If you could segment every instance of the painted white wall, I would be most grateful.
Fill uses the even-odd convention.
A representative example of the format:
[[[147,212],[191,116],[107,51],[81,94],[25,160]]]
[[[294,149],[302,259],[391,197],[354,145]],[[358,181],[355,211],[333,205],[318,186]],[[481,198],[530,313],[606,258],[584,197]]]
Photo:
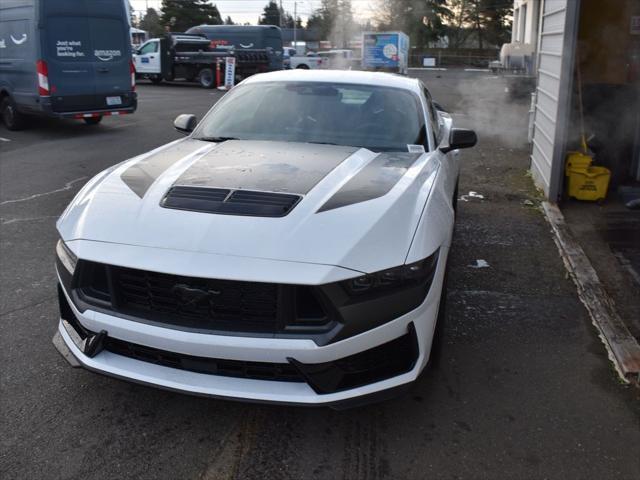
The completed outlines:
[[[577,27],[577,13],[579,6],[578,0],[544,0],[541,22],[538,62],[536,69],[537,79],[536,99],[531,160],[531,170],[534,181],[544,192],[545,196],[555,203],[559,192],[564,161],[566,138],[566,124],[568,120],[568,113],[571,83],[571,72]]]
[[[527,43],[535,46],[537,42],[541,0],[514,0],[514,19],[512,33],[512,42]]]

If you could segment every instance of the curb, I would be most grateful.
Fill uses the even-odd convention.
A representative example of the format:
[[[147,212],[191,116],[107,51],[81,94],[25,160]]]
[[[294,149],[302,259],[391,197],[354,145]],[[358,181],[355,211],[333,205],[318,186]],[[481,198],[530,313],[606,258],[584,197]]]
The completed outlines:
[[[545,217],[552,227],[555,242],[566,267],[577,287],[579,298],[587,309],[603,343],[607,349],[608,355],[622,381],[626,383],[640,383],[640,346],[635,338],[630,332],[616,311],[614,302],[606,292],[587,256],[565,223],[564,217],[558,207],[547,202],[543,202],[542,206]]]

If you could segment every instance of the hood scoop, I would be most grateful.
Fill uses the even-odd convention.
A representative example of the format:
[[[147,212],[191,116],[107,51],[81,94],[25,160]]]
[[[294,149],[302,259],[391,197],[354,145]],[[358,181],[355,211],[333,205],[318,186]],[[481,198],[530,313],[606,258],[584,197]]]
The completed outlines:
[[[238,190],[185,186],[173,186],[161,200],[161,207],[207,213],[246,216],[271,217],[282,217],[288,214],[302,198],[300,195],[246,190]]]

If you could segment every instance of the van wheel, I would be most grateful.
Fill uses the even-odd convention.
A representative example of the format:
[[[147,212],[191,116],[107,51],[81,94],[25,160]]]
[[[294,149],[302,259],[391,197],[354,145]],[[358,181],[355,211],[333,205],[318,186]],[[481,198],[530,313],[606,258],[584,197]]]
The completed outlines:
[[[15,131],[23,129],[26,127],[26,117],[17,110],[15,103],[10,97],[5,96],[0,103],[0,114],[5,125],[8,130]]]
[[[102,116],[98,116],[96,117],[88,117],[83,119],[86,125],[95,125],[99,124],[102,120],[103,117]]]
[[[309,66],[305,64],[301,64],[297,66],[296,69],[303,69],[308,70],[309,68]]]
[[[163,80],[162,76],[160,75],[151,75],[149,78],[152,83],[156,85],[161,83]]]
[[[201,87],[206,88],[213,88],[215,85],[215,77],[212,69],[208,68],[203,68],[205,69],[201,69],[198,75],[198,81]]]

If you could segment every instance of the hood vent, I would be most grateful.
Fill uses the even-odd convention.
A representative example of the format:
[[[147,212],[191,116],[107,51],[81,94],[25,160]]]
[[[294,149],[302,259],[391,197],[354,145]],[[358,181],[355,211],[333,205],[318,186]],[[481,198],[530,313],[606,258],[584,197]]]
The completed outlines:
[[[169,190],[161,202],[161,207],[208,213],[268,217],[281,217],[286,215],[292,210],[302,197],[298,195],[256,191],[222,189],[199,187],[176,186]]]

